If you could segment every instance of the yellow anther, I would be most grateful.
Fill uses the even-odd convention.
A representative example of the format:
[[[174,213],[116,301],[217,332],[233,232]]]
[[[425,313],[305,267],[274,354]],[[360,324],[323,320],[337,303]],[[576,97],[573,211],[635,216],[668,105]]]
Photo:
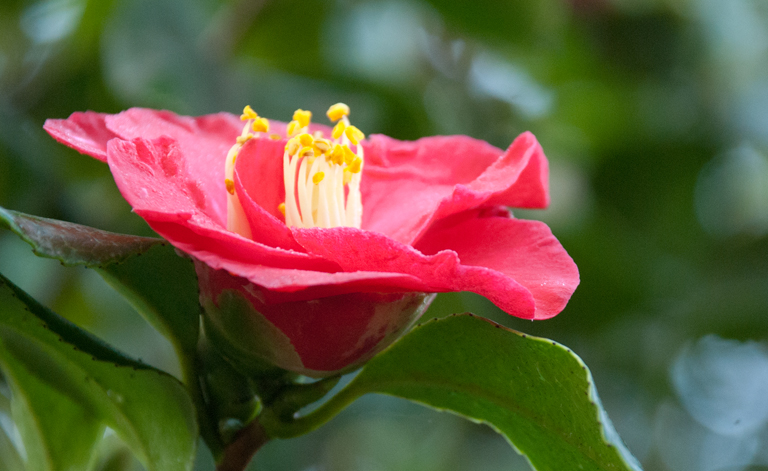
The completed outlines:
[[[253,135],[252,134],[248,134],[244,136],[241,136],[243,135],[237,137],[236,140],[237,144],[243,144],[252,138],[253,138]]]
[[[298,136],[298,138],[301,145],[305,147],[310,146],[314,143],[314,139],[312,135],[305,133],[304,133]]]
[[[348,169],[344,169],[343,174],[343,184],[345,185],[349,184],[352,178],[352,174]]]
[[[269,124],[268,120],[262,117],[260,117],[255,119],[252,125],[252,128],[254,132],[268,132],[269,130]]]
[[[312,147],[303,147],[299,153],[299,158],[312,157],[314,157],[314,151]]]
[[[356,157],[353,161],[348,167],[349,171],[352,173],[358,173],[361,171],[362,165],[362,160],[360,157]]]
[[[318,152],[319,153],[327,153],[330,149],[331,147],[329,141],[328,141],[324,139],[317,139],[314,143],[314,147]]]
[[[347,145],[343,145],[342,148],[344,154],[343,155],[343,160],[349,167],[357,156]]]
[[[301,145],[298,139],[298,138],[295,137],[290,139],[286,145],[285,149],[288,153],[290,155],[294,155],[301,147]]]
[[[345,130],[345,134],[352,144],[356,145],[366,137],[357,127],[350,125]]]
[[[225,179],[225,186],[227,191],[230,195],[234,195],[235,193],[235,186],[233,180],[229,179]]]
[[[286,130],[288,138],[289,137],[290,137],[297,133],[301,128],[298,121],[294,120],[289,123]]]
[[[307,111],[299,109],[294,112],[293,116],[293,120],[297,121],[302,128],[308,126],[310,122],[312,114],[311,111]]]
[[[243,121],[254,119],[258,118],[258,116],[252,108],[249,105],[244,108],[243,113],[240,118]]]
[[[338,103],[333,105],[328,109],[327,114],[328,118],[333,122],[337,121],[350,114],[350,109],[346,104],[342,103]]]
[[[344,154],[345,152],[343,148],[340,144],[334,144],[333,148],[330,154],[330,158],[333,163],[340,165],[344,162]]]
[[[317,172],[312,178],[313,183],[315,184],[319,184],[324,178],[324,172]]]
[[[278,205],[278,209],[285,217],[285,206],[286,206],[284,202]]]
[[[274,140],[280,140],[283,138],[279,134],[273,133],[269,135],[269,139]]]
[[[346,125],[343,121],[339,121],[334,127],[332,131],[332,137],[335,139],[339,139],[345,131]]]

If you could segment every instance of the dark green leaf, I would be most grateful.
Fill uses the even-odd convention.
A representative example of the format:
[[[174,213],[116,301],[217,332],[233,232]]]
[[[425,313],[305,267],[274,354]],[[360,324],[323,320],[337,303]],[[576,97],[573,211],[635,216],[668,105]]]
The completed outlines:
[[[20,421],[26,448],[42,455],[34,469],[81,469],[77,466],[91,450],[104,424],[115,430],[150,471],[190,470],[193,464],[197,435],[194,407],[184,387],[173,377],[124,356],[39,304],[0,275],[0,366],[12,386],[15,415]]]
[[[398,396],[442,410],[451,411],[477,422],[486,423],[500,433],[540,471],[573,469],[588,470],[631,470],[639,468],[614,431],[599,402],[589,371],[579,358],[566,348],[554,342],[521,334],[484,319],[469,315],[458,315],[427,323],[417,328],[369,362],[341,394],[356,397],[373,392]]]
[[[161,239],[157,239],[112,233],[72,223],[33,216],[20,213],[0,207],[0,223],[15,233],[32,246],[35,254],[44,257],[57,259],[67,266],[83,265],[91,268],[105,266],[112,263],[121,262],[136,254],[144,253],[155,245],[164,243]]]
[[[198,317],[200,312],[196,277],[192,262],[188,259],[177,255],[174,248],[161,239],[148,238],[112,233],[81,225],[23,214],[0,207],[0,222],[30,244],[37,255],[60,260],[65,265],[83,265],[90,268],[96,268],[106,281],[125,297],[149,322],[173,343],[180,355],[193,350],[197,342],[199,327]]]

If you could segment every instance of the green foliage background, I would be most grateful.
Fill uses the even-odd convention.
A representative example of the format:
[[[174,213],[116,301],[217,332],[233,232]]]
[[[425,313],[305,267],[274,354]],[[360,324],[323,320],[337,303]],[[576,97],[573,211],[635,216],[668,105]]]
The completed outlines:
[[[408,139],[434,134],[468,134],[505,148],[520,131],[533,130],[551,161],[552,207],[546,211],[518,211],[515,216],[545,220],[578,264],[582,282],[565,311],[553,320],[533,323],[506,316],[482,298],[467,293],[440,295],[428,317],[469,310],[521,331],[552,338],[576,351],[592,370],[605,407],[628,446],[648,470],[708,470],[768,466],[768,437],[764,422],[746,430],[717,427],[691,407],[691,389],[680,386],[680,361],[693,351],[685,346],[708,334],[741,341],[766,341],[768,328],[768,7],[759,0],[431,0],[365,1],[343,0],[6,0],[0,3],[0,206],[125,233],[153,235],[119,195],[106,166],[55,143],[42,130],[43,121],[87,109],[113,113],[132,106],[162,108],[193,115],[226,110],[237,114],[246,103],[268,118],[287,120],[297,107],[313,110],[319,121],[328,105],[342,100],[351,106],[355,123],[364,131]],[[256,460],[262,470],[526,470],[528,465],[488,429],[394,399],[366,396],[326,427],[296,440],[269,443]],[[61,267],[57,262],[35,258],[24,243],[7,232],[0,233],[0,271],[43,303],[143,361],[178,373],[172,348],[91,270]],[[756,418],[768,408],[765,400],[745,409],[739,391],[768,391],[764,343],[756,357],[737,354],[701,356],[699,391],[709,391],[726,370],[751,381],[752,389],[725,382],[721,412]],[[111,437],[104,445],[105,466],[135,466]],[[202,451],[198,468],[208,469],[211,460]]]

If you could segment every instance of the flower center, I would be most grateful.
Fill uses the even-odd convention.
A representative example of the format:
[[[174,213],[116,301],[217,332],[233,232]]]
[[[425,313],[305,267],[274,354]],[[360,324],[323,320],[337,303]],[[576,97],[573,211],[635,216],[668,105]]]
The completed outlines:
[[[322,131],[309,132],[311,112],[298,109],[286,129],[288,141],[283,154],[283,176],[286,199],[278,208],[284,216],[286,225],[290,227],[310,228],[315,227],[326,228],[344,226],[360,228],[362,216],[360,181],[363,164],[363,149],[361,142],[365,137],[363,133],[349,122],[349,107],[341,102],[328,108],[327,115],[332,122],[336,122],[330,136],[324,136]],[[246,106],[240,119],[246,122],[241,134],[227,155],[225,167],[225,183],[228,194],[227,229],[251,239],[250,229],[234,188],[234,164],[240,149],[249,139],[269,133],[269,122],[255,113],[250,106]],[[279,134],[269,134],[270,139],[283,139]]]

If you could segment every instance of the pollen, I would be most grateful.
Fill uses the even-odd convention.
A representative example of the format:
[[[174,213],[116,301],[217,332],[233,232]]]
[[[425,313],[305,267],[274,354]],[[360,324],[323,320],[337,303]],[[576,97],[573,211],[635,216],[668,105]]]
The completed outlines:
[[[283,138],[279,134],[273,133],[269,135],[269,139],[274,140],[280,140]]]
[[[346,104],[342,103],[338,103],[331,106],[326,113],[329,119],[333,122],[335,122],[350,114],[350,108]]]
[[[286,206],[284,202],[278,205],[278,211],[280,211],[285,217],[285,210]]]
[[[268,120],[262,117],[258,117],[260,118],[257,118],[253,121],[252,128],[254,132],[268,132],[269,130],[269,124]]]
[[[293,115],[293,120],[298,122],[301,128],[308,127],[311,120],[312,115],[311,111],[306,111],[301,109],[297,109]]]
[[[251,120],[253,119],[257,119],[258,117],[257,113],[252,109],[250,105],[247,105],[244,109],[242,114],[240,118],[243,121]]]
[[[339,139],[344,133],[346,126],[346,125],[343,121],[339,121],[334,127],[332,131],[332,137],[335,139]]]
[[[324,172],[317,172],[312,178],[312,180],[315,185],[319,184],[323,180],[325,176]]]
[[[226,180],[225,178],[225,184],[227,192],[231,195],[235,195],[235,188],[233,180],[227,178]]]
[[[364,135],[357,127],[349,125],[345,130],[345,134],[346,136],[352,144],[356,145],[366,137]]]
[[[314,142],[314,140],[313,136],[307,133],[305,133],[298,136],[299,141],[303,147],[311,146]]]
[[[288,124],[287,129],[287,133],[288,137],[294,136],[294,135],[298,133],[301,128],[301,127],[298,121],[294,120]]]

